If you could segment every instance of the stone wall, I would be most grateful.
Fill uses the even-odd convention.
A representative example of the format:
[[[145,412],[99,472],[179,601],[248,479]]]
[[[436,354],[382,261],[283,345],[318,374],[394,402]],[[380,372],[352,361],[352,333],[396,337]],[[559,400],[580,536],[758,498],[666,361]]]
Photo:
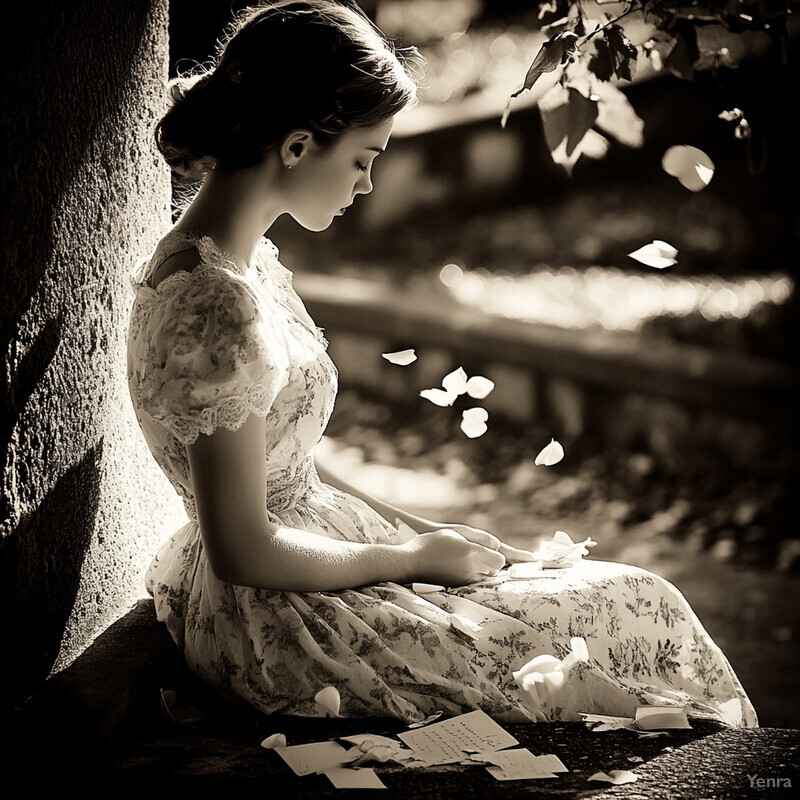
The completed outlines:
[[[132,297],[127,280],[137,257],[151,249],[169,222],[170,188],[168,174],[154,149],[152,127],[165,106],[164,80],[167,74],[167,0],[134,0],[124,3],[83,0],[67,3],[43,0],[26,8],[17,25],[7,31],[3,108],[8,147],[4,179],[3,303],[0,309],[4,379],[2,419],[5,454],[2,472],[2,564],[5,689],[12,703],[22,699],[53,671],[68,665],[96,636],[143,594],[142,573],[168,520],[178,514],[170,490],[148,454],[130,406],[125,377],[125,333]]]

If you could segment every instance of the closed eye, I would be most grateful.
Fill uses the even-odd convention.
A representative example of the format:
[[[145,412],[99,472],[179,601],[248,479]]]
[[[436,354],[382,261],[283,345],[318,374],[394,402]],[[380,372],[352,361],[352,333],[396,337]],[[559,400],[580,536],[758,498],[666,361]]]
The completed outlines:
[[[368,170],[368,166],[360,162],[356,162],[356,168],[361,171],[363,172],[367,172]]]

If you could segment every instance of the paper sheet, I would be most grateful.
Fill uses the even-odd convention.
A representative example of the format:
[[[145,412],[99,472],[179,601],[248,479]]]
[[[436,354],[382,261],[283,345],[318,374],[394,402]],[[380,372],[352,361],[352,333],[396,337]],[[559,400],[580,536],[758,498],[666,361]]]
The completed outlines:
[[[482,711],[478,710],[440,722],[398,734],[399,738],[414,751],[416,757],[431,764],[455,763],[464,760],[464,750],[480,753],[499,750],[519,743],[516,739]]]
[[[552,778],[557,777],[556,773],[569,771],[555,754],[536,756],[527,749],[516,749],[476,755],[475,759],[485,759],[490,762],[492,766],[487,766],[487,770],[498,780],[510,780]]]
[[[387,788],[372,768],[352,769],[348,768],[339,767],[323,771],[325,775],[333,784],[336,789],[362,788],[372,788],[385,789]]]
[[[280,748],[275,751],[299,777],[329,770],[347,763],[355,757],[335,741],[323,741],[306,744]]]

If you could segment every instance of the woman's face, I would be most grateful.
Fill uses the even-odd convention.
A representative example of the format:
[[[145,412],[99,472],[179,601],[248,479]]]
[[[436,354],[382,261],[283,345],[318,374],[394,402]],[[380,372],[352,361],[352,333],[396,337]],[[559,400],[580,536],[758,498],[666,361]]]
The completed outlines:
[[[335,217],[342,215],[358,194],[367,194],[372,191],[371,170],[375,158],[386,149],[394,122],[393,118],[376,127],[367,129],[353,129],[343,134],[332,144],[323,147],[312,140],[300,143],[299,149],[295,146],[295,159],[290,172],[286,174],[286,195],[288,202],[288,212],[301,225],[309,230],[319,231],[328,228]]]

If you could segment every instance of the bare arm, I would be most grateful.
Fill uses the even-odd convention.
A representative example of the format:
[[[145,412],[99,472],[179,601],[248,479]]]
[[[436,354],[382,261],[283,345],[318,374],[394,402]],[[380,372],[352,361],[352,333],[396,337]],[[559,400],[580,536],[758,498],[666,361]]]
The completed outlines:
[[[442,531],[424,535],[399,546],[343,542],[305,531],[273,524],[267,518],[265,441],[263,419],[252,415],[235,433],[221,428],[209,436],[201,435],[188,449],[191,472],[202,539],[212,569],[219,578],[227,582],[282,591],[330,591],[386,581],[405,583],[415,580],[428,580],[449,585],[461,585],[497,571],[504,561],[500,555],[451,531]]]
[[[522,562],[536,560],[531,552],[513,547],[502,542],[495,536],[485,531],[461,524],[435,522],[421,517],[396,507],[371,495],[343,479],[316,452],[315,457],[316,467],[321,479],[327,483],[359,498],[368,504],[379,514],[394,525],[400,520],[419,534],[444,529],[455,531],[469,540],[501,553],[509,563]]]

